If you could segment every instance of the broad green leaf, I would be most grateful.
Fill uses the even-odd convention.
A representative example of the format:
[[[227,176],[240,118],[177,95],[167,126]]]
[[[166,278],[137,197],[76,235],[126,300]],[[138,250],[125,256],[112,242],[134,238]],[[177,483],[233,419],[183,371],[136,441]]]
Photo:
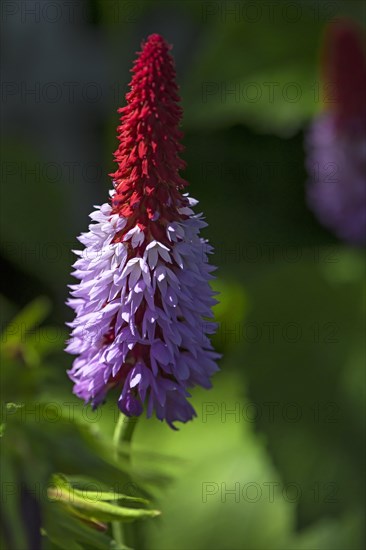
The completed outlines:
[[[225,372],[215,376],[213,388],[209,391],[197,390],[193,392],[192,403],[196,409],[198,417],[192,422],[182,426],[178,435],[157,422],[141,424],[141,431],[136,434],[146,447],[159,446],[161,452],[173,453],[185,459],[174,481],[161,499],[162,521],[146,523],[146,536],[151,550],[184,550],[191,548],[202,550],[240,550],[247,548],[253,550],[265,550],[279,549],[294,526],[295,508],[281,497],[280,486],[281,480],[267,456],[262,440],[254,435],[252,423],[246,421],[247,402],[243,395],[239,380],[233,370],[233,365],[226,361]],[[274,493],[275,504],[270,500],[269,483],[279,484]],[[256,499],[256,489],[261,492]]]
[[[331,261],[304,259],[292,264],[277,264],[271,271],[270,277],[258,278],[252,285],[252,309],[247,321],[257,329],[259,337],[243,343],[243,377],[248,385],[251,398],[261,413],[255,422],[267,439],[269,452],[286,482],[296,481],[302,488],[302,496],[299,502],[299,516],[306,524],[324,517],[336,517],[364,504],[363,481],[362,442],[364,430],[364,384],[361,380],[364,367],[364,339],[362,315],[363,282],[360,278],[358,262],[350,262],[347,277],[345,275],[343,254],[341,247]]]
[[[362,539],[364,527],[364,519],[361,512],[361,514],[354,510],[350,511],[345,515],[334,519],[326,518],[316,523],[311,525],[300,533],[294,536],[292,540],[285,546],[283,550],[331,550],[357,549],[362,548]]]

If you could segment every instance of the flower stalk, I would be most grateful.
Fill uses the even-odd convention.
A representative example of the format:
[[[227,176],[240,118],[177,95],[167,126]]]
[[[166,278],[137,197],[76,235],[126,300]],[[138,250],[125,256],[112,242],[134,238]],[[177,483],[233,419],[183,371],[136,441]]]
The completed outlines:
[[[127,462],[130,462],[131,456],[131,443],[138,419],[126,417],[125,415],[119,414],[115,429],[113,435],[114,456],[117,462],[120,460],[121,449],[126,447],[126,454]],[[133,533],[134,526],[127,523],[123,523],[120,521],[114,521],[112,524],[112,530],[114,539],[118,549],[122,549],[126,547],[127,540]],[[128,478],[127,474],[125,478],[127,484]]]

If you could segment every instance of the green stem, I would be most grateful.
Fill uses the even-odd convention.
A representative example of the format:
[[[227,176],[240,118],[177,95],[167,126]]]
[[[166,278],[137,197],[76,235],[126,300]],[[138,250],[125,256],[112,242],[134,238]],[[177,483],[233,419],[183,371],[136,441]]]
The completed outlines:
[[[114,432],[113,437],[113,443],[115,447],[115,456],[117,460],[119,457],[119,447],[122,443],[126,443],[130,444],[137,422],[138,418],[136,417],[128,417],[120,413]]]
[[[126,444],[130,447],[131,442],[134,431],[137,424],[137,418],[133,417],[127,417],[120,413],[113,435],[114,456],[117,461],[120,459],[120,455],[121,445]],[[112,522],[112,529],[114,538],[117,544],[117,548],[125,548],[126,546],[125,542],[128,526],[119,521]],[[127,466],[130,461],[130,449],[128,447],[125,457],[127,461]]]

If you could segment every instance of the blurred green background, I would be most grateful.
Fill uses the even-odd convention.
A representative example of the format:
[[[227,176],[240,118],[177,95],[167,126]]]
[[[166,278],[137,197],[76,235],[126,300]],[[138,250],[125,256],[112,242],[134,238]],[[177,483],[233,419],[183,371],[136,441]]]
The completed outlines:
[[[114,548],[111,536],[90,512],[88,522],[46,498],[52,474],[90,480],[106,489],[124,488],[129,495],[148,495],[162,517],[137,523],[138,549],[176,550],[361,550],[365,546],[363,517],[365,501],[363,465],[365,457],[364,359],[364,259],[361,251],[341,243],[317,222],[305,203],[304,134],[313,117],[323,108],[323,86],[319,73],[322,32],[335,17],[349,16],[365,24],[365,5],[360,1],[146,1],[93,0],[29,2],[5,2],[2,14],[4,47],[2,98],[3,116],[1,229],[2,395],[1,443],[2,447],[2,544],[5,549],[62,548]],[[106,200],[116,145],[117,108],[123,104],[131,65],[142,38],[155,31],[172,43],[184,110],[185,176],[209,224],[205,234],[214,246],[220,304],[215,308],[220,327],[213,343],[223,356],[213,390],[192,392],[198,419],[176,432],[154,420],[142,419],[137,427],[132,458],[134,483],[126,488],[126,462],[113,460],[111,436],[118,412],[112,398],[95,414],[71,395],[72,385],[65,374],[73,359],[62,352],[72,314],[64,305],[77,235],[87,228],[89,211]]]

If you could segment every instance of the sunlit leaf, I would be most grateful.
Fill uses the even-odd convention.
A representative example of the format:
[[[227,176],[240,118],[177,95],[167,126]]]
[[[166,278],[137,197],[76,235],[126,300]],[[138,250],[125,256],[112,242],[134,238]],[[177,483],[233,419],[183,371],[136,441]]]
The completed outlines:
[[[58,501],[73,509],[79,510],[85,515],[93,519],[98,519],[104,521],[133,521],[137,519],[153,518],[161,514],[156,510],[123,507],[118,505],[105,502],[106,499],[95,498],[95,492],[91,493],[73,489],[62,476],[54,476],[52,483],[52,487],[48,490],[48,496],[51,501]],[[118,494],[115,499],[119,499]]]

